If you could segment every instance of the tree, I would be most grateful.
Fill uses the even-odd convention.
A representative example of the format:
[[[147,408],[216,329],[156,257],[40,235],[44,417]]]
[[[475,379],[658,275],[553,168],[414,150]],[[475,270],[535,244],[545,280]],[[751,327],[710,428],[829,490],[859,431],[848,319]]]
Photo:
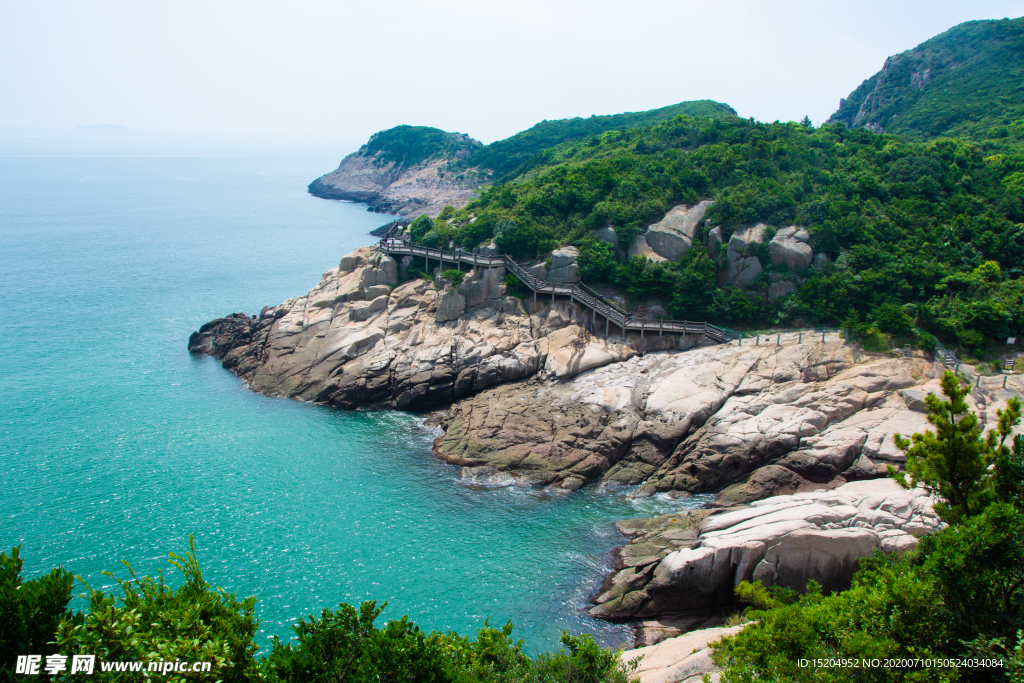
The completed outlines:
[[[431,230],[435,227],[434,222],[428,215],[422,214],[412,221],[409,227],[409,232],[414,242],[418,242]]]
[[[977,414],[969,411],[965,400],[970,388],[948,369],[940,380],[943,392],[948,399],[944,401],[930,393],[925,400],[929,421],[937,430],[913,435],[910,441],[898,434],[894,435],[895,444],[907,455],[906,469],[912,480],[908,482],[905,474],[889,466],[889,473],[904,489],[921,483],[944,499],[935,506],[936,511],[946,522],[955,523],[980,512],[995,496],[996,472],[992,464],[1010,460],[1005,442],[1021,419],[1021,401],[1014,396],[1009,400],[1005,410],[998,410],[998,427],[983,436]]]
[[[716,280],[717,268],[706,250],[699,245],[695,245],[679,264],[678,269],[679,274],[678,283],[673,294],[671,304],[673,313],[676,317],[686,320],[713,320],[722,315],[716,304]]]
[[[579,244],[579,254],[578,258],[579,274],[584,282],[608,282],[614,277],[616,267],[615,253],[611,245],[606,242],[588,238]]]
[[[991,504],[978,514],[966,519],[962,524],[921,540],[919,554],[924,570],[937,580],[935,585],[941,596],[942,609],[948,614],[960,640],[968,641],[980,635],[987,638],[1012,636],[1024,626],[1024,516],[1011,505],[1000,501]]]
[[[806,128],[812,128],[813,124],[809,116],[805,115],[801,122],[801,125]]]
[[[902,307],[895,303],[886,303],[876,308],[873,314],[873,317],[879,329],[883,331],[898,334],[906,334],[913,330],[913,320]]]

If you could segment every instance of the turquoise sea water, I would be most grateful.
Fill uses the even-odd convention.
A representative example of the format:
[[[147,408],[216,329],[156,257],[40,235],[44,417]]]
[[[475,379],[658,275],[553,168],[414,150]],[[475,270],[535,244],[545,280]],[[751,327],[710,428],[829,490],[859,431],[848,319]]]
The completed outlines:
[[[332,166],[325,157],[67,157],[0,157],[0,298],[4,319],[0,349],[0,548],[21,544],[28,577],[60,563],[97,587],[111,585],[103,569],[124,576],[121,559],[142,574],[168,568],[167,551],[184,552],[191,533],[209,581],[258,601],[262,638],[289,635],[288,625],[299,617],[345,602],[388,601],[386,619],[408,614],[422,627],[471,633],[484,624],[512,621],[532,649],[553,649],[561,630],[596,633],[604,643],[622,642],[628,630],[588,619],[580,611],[604,574],[608,549],[621,543],[613,521],[667,509],[659,500],[631,501],[620,493],[581,492],[556,496],[525,489],[473,489],[458,483],[458,469],[436,461],[428,450],[435,433],[417,415],[392,412],[344,412],[253,394],[213,359],[188,355],[185,341],[203,322],[236,311],[253,312],[307,291],[344,253],[373,240],[365,234],[389,218],[366,212],[363,206],[315,199],[305,193],[305,183]]]

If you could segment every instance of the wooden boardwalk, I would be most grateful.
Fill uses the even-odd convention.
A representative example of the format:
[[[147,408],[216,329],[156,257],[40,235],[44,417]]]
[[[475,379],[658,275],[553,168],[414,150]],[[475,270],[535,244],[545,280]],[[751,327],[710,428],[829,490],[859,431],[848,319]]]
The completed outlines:
[[[412,244],[396,238],[397,226],[381,239],[377,249],[392,256],[412,256],[425,258],[429,267],[429,260],[437,259],[443,271],[444,264],[468,264],[475,267],[493,268],[504,267],[534,293],[535,301],[538,294],[551,296],[553,302],[556,296],[566,296],[588,308],[596,315],[605,319],[605,335],[610,333],[611,326],[618,327],[624,335],[627,331],[639,332],[642,338],[646,333],[668,334],[700,334],[715,342],[724,343],[743,337],[741,333],[704,322],[638,318],[629,314],[614,303],[583,284],[568,284],[552,283],[541,280],[527,271],[518,263],[506,255],[480,255],[461,250],[449,251]]]

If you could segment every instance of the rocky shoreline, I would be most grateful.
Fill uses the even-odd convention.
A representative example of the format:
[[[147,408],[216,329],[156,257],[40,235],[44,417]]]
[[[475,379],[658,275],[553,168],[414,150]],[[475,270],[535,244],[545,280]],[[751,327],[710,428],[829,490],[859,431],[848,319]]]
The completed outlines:
[[[538,486],[567,492],[588,485],[626,485],[638,496],[715,494],[714,508],[619,524],[630,541],[614,553],[613,572],[595,597],[592,616],[616,620],[648,620],[637,642],[646,645],[684,630],[710,625],[731,607],[731,588],[745,577],[796,586],[812,577],[831,589],[847,583],[858,558],[877,548],[900,552],[938,524],[917,493],[893,489],[883,466],[903,462],[891,436],[927,429],[921,396],[935,390],[942,367],[924,357],[896,358],[861,352],[834,335],[789,334],[712,346],[700,338],[669,336],[597,336],[588,312],[570,301],[520,299],[506,295],[503,268],[470,271],[458,286],[438,279],[400,281],[400,263],[367,247],[345,256],[310,292],[250,316],[239,313],[207,323],[189,338],[189,351],[214,356],[258,392],[345,408],[443,409],[442,434],[433,444],[436,456],[460,467],[462,480],[474,484]],[[1021,393],[1014,381],[1008,389],[970,394],[971,405],[987,423],[1009,395]]]

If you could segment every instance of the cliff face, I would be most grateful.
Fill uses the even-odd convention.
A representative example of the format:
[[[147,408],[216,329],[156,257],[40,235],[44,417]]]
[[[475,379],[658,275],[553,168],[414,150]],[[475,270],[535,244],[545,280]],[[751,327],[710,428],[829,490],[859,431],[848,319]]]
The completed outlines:
[[[344,158],[336,170],[318,178],[309,185],[308,191],[317,197],[366,203],[372,211],[402,215],[427,213],[435,217],[446,204],[459,208],[472,199],[488,174],[466,166],[464,161],[480,143],[465,135],[428,129],[429,133],[419,133],[417,128],[401,126],[373,136],[365,146]]]

